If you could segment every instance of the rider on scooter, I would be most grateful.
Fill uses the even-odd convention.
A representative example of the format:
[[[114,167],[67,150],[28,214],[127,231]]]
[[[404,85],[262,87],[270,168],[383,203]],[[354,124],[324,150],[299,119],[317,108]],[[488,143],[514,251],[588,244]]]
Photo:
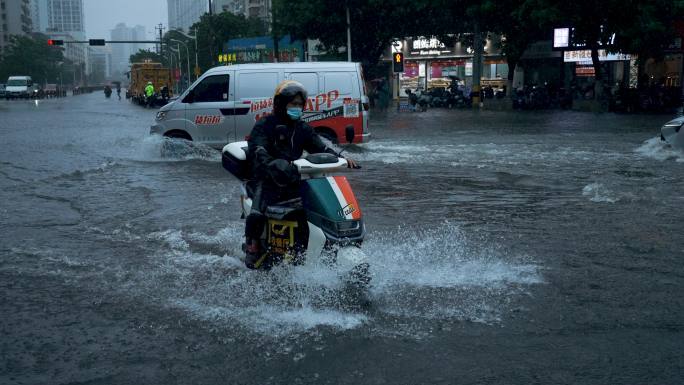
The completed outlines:
[[[325,152],[338,155],[334,150],[326,146],[310,125],[301,120],[302,111],[307,99],[307,92],[301,83],[291,80],[286,80],[277,86],[273,99],[273,114],[259,120],[255,125],[248,138],[248,157],[251,166],[252,178],[247,185],[248,192],[253,201],[251,211],[246,219],[245,233],[246,241],[246,252],[245,263],[248,268],[254,268],[254,264],[260,257],[260,246],[259,241],[266,222],[265,211],[269,205],[298,197],[300,176],[296,167],[291,162],[300,158],[304,150],[310,153],[318,153]],[[357,163],[347,157],[348,167],[355,168]]]

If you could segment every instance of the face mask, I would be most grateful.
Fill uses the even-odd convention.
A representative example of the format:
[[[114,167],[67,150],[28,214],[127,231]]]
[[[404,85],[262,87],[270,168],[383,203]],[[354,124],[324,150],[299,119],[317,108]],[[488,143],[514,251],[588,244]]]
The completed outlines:
[[[302,108],[296,107],[290,107],[292,108],[287,108],[287,115],[293,120],[298,120],[301,118],[302,114]]]

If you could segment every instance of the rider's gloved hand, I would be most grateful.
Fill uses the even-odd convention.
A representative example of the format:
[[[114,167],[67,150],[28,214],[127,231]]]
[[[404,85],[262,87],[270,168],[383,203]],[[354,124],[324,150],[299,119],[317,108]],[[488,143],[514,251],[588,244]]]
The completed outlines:
[[[348,168],[359,169],[362,167],[356,163],[353,159],[349,158],[345,158],[347,162],[348,166]]]
[[[275,159],[268,164],[268,173],[273,181],[280,186],[285,186],[294,183],[300,179],[299,171],[295,165],[283,159]]]

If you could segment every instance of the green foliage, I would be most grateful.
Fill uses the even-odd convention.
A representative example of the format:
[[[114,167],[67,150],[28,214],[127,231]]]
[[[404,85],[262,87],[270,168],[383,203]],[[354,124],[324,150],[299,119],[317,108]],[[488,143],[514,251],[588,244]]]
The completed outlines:
[[[278,35],[290,34],[294,39],[320,39],[322,49],[335,52],[340,47],[346,47],[346,7],[349,6],[351,32],[352,60],[361,62],[366,66],[374,66],[393,39],[409,36],[423,26],[416,20],[422,16],[412,1],[400,0],[337,1],[325,0],[273,0],[273,8],[276,16],[275,29]],[[426,7],[427,1],[420,5],[421,1],[416,1],[417,7]]]
[[[615,33],[616,37],[615,43],[609,50],[639,55],[640,61],[652,57],[660,57],[675,36],[674,21],[684,18],[684,0],[651,0],[647,1],[633,0],[572,1],[562,0],[524,0],[521,15],[526,15],[531,22],[549,26],[567,26],[575,28],[575,37],[587,43],[587,49],[592,50],[592,57],[597,80],[602,80],[602,68],[598,59],[597,50],[610,41],[611,34]]]
[[[205,71],[217,64],[217,55],[223,51],[223,46],[228,40],[236,38],[253,37],[264,36],[268,34],[268,27],[263,21],[257,18],[246,18],[240,15],[235,15],[229,12],[224,12],[217,14],[204,14],[199,21],[192,26],[191,30],[195,31],[198,38],[197,47],[200,70]],[[183,41],[187,43],[190,53],[192,66],[194,66],[195,46],[195,42],[174,31],[169,31],[165,36],[165,41],[171,38]],[[185,49],[181,47],[182,56],[180,60],[185,61]]]
[[[160,55],[155,52],[142,49],[130,56],[130,63],[138,63],[143,62],[147,60],[151,60],[153,62],[157,62],[162,63],[162,65],[166,66],[168,65],[167,61],[167,57]]]
[[[516,64],[528,44],[538,40],[548,40],[553,26],[574,26],[579,37],[589,42],[606,41],[613,32],[617,34],[616,49],[645,56],[659,56],[673,39],[673,20],[681,20],[684,10],[684,0],[574,0],[385,0],[351,0],[343,1],[321,0],[273,0],[273,7],[276,17],[275,31],[280,35],[288,33],[299,39],[319,39],[324,47],[332,50],[346,45],[346,7],[350,10],[353,59],[373,67],[393,39],[411,36],[438,36],[446,45],[458,40],[470,43],[476,22],[482,31],[500,33],[507,36],[502,48],[510,64]]]
[[[73,71],[72,64],[64,60],[63,52],[64,48],[55,46],[48,46],[47,41],[47,36],[40,34],[35,34],[26,36],[13,35],[2,59],[0,62],[0,82],[4,82],[9,76],[16,75],[27,75],[32,77],[34,81],[40,84],[51,83],[59,83],[60,77],[64,71]]]

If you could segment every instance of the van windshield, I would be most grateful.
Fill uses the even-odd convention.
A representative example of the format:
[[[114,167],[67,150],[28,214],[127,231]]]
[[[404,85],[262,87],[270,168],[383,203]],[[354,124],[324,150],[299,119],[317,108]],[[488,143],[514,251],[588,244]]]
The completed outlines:
[[[27,80],[25,79],[10,79],[12,80],[8,80],[7,86],[26,86],[27,84]]]

